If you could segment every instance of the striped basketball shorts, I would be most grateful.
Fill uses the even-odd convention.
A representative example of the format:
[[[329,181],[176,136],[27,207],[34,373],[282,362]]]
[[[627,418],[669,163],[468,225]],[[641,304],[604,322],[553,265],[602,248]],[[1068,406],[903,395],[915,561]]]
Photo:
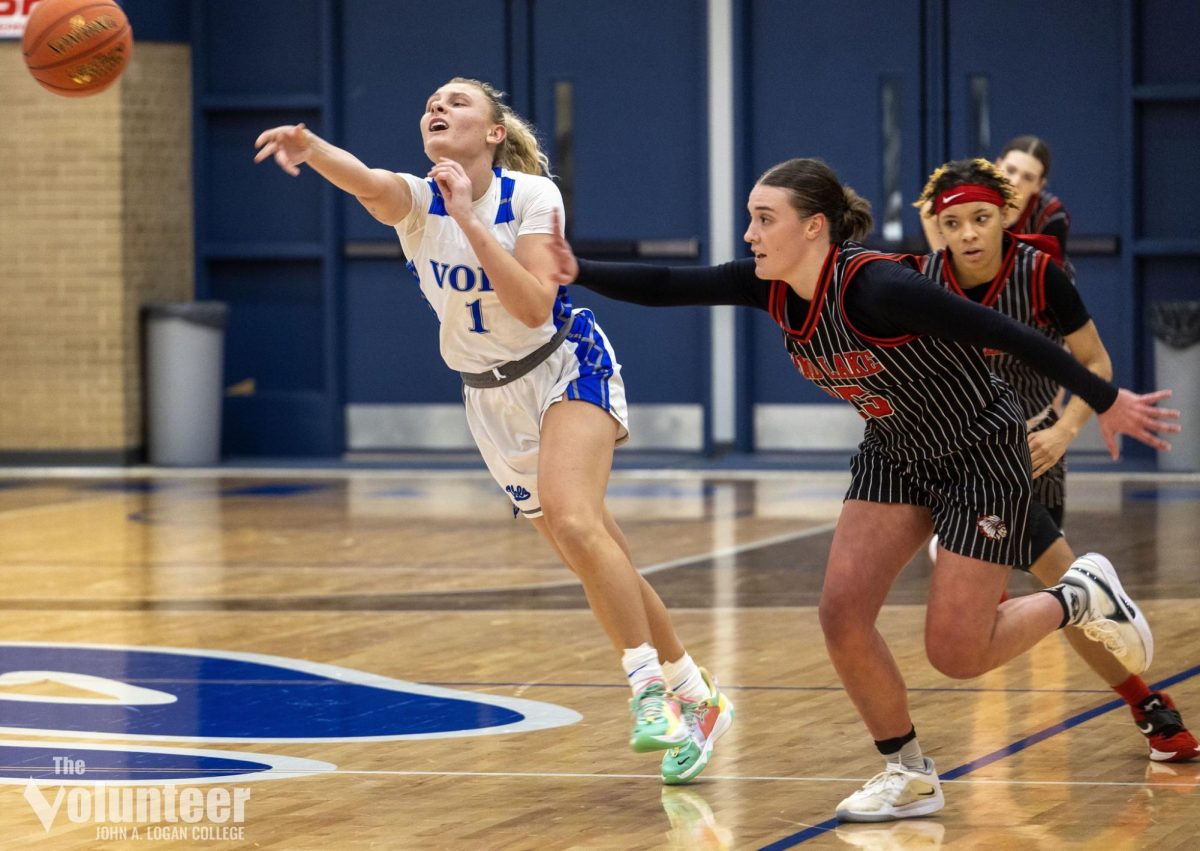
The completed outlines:
[[[462,387],[469,428],[493,478],[508,495],[516,512],[529,517],[542,516],[537,479],[542,417],[554,403],[565,400],[579,400],[591,403],[608,412],[619,423],[618,446],[629,438],[628,415],[621,369],[611,346],[590,310],[582,309],[574,311],[570,330],[560,346],[544,361],[527,374],[503,386],[487,388]]]
[[[904,462],[888,457],[865,440],[851,463],[852,481],[845,499],[916,505],[929,508],[940,545],[952,552],[972,558],[1022,569],[1029,568],[1031,552],[1028,518],[1032,498],[1031,463],[1024,430],[1015,428],[996,434],[957,453],[922,461]]]

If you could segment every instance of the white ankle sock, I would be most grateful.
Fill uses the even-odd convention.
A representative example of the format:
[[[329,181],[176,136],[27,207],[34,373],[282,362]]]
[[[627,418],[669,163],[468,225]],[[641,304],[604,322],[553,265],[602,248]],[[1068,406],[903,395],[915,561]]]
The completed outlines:
[[[902,764],[904,768],[916,771],[925,771],[925,762],[918,739],[914,738],[902,746],[900,750],[894,753],[885,755],[887,762],[893,764]]]
[[[662,668],[668,688],[673,692],[682,697],[692,701],[700,701],[705,700],[712,696],[697,666],[689,654],[685,653],[680,659],[673,662],[668,661],[662,664]]]
[[[666,682],[662,668],[658,660],[657,650],[644,642],[639,647],[625,649],[622,656],[621,663],[626,673],[630,685],[635,695],[642,691],[646,686],[656,680],[663,682],[665,688]]]

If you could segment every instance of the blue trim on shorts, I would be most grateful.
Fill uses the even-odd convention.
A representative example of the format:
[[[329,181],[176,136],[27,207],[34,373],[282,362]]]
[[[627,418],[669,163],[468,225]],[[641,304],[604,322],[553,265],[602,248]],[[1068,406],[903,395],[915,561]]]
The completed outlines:
[[[598,330],[591,310],[581,309],[574,315],[572,327],[567,338],[575,343],[575,355],[579,369],[579,377],[568,384],[566,394],[568,399],[589,402],[607,411],[611,411],[609,380],[614,373],[614,363],[606,341]]]

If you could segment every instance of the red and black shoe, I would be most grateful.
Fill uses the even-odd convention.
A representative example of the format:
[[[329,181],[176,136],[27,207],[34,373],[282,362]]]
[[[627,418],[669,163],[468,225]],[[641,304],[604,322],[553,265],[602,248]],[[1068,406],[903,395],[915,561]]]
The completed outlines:
[[[1164,692],[1153,692],[1137,706],[1130,706],[1132,715],[1140,730],[1149,739],[1150,759],[1159,762],[1180,762],[1193,759],[1200,755],[1200,744],[1195,737],[1183,724],[1180,713],[1169,695]]]

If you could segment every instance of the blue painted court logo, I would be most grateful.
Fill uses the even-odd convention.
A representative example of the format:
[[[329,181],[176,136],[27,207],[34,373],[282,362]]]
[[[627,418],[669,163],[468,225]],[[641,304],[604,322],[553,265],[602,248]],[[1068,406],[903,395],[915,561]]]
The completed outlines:
[[[13,735],[122,740],[122,744],[103,745],[25,739],[0,743],[0,783],[27,784],[27,798],[42,817],[54,807],[54,797],[37,791],[47,784],[121,785],[235,782],[336,771],[336,766],[323,761],[259,753],[143,746],[126,742],[177,740],[196,742],[309,743],[447,738],[529,732],[577,723],[582,717],[571,709],[541,702],[424,685],[332,665],[261,654],[179,648],[13,642],[0,644],[0,734]]]
[[[531,495],[529,491],[520,485],[509,485],[504,489],[511,496],[514,501],[524,501],[530,498]]]

